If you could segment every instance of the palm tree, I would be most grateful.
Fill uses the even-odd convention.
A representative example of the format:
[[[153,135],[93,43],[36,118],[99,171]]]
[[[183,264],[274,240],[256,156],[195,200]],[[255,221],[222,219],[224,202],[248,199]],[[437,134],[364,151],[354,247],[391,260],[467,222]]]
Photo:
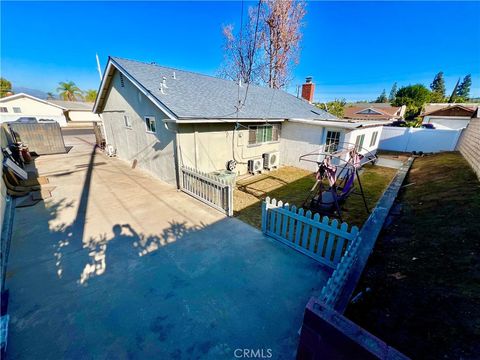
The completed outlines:
[[[94,102],[97,96],[97,90],[91,89],[86,91],[85,90],[84,96],[85,94],[85,101],[90,102]]]
[[[47,100],[53,100],[55,99],[55,95],[51,92],[48,92],[47,95]]]
[[[73,81],[68,81],[70,82],[59,82],[59,88],[58,86],[57,90],[59,93],[60,98],[67,101],[76,101],[77,97],[82,98],[82,92],[76,85]]]

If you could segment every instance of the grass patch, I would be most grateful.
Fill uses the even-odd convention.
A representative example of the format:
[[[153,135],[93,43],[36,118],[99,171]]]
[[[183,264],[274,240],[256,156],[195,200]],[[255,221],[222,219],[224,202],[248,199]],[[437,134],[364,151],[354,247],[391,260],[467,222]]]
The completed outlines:
[[[360,325],[412,358],[432,359],[447,358],[476,358],[480,350],[480,245],[480,183],[468,164],[459,153],[453,152],[433,155],[416,159],[406,181],[411,185],[405,188],[400,196],[401,212],[388,229],[383,231],[368,262],[357,290],[368,288],[373,289],[361,302],[347,308],[347,316]]]
[[[301,206],[315,182],[314,174],[305,170],[293,167],[283,167],[277,170],[264,174],[248,178],[237,182],[237,188],[234,192],[234,214],[242,221],[261,229],[261,203],[267,196],[281,200],[297,207]],[[369,207],[372,209],[395,174],[396,170],[377,166],[367,165],[360,176]],[[364,207],[361,196],[351,195],[344,205],[343,220],[351,225],[362,226],[368,215]]]

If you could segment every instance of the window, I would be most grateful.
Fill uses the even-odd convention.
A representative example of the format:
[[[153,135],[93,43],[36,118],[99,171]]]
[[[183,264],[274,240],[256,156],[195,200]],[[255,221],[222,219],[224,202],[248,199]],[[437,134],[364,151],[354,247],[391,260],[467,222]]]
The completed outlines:
[[[261,125],[249,126],[249,145],[258,144],[269,142],[276,141],[280,140],[279,139],[279,127],[278,123],[273,125]]]
[[[150,132],[155,133],[156,132],[156,128],[155,117],[151,116],[146,116],[145,119],[146,124],[147,132]]]
[[[327,131],[325,146],[327,152],[334,152],[338,150],[338,146],[340,141],[340,137],[341,133],[337,131]]]
[[[356,137],[355,146],[356,151],[359,152],[362,150],[365,137],[365,134],[361,134],[363,135],[359,135]]]
[[[375,131],[372,135],[372,137],[370,143],[370,147],[373,147],[376,143],[378,135],[378,131]]]
[[[21,113],[21,108],[19,107],[13,107],[13,112],[16,113]]]
[[[7,107],[0,107],[0,112],[3,113],[7,113],[8,112]]]
[[[130,128],[132,127],[132,125],[130,117],[128,115],[124,115],[124,121],[125,127]]]

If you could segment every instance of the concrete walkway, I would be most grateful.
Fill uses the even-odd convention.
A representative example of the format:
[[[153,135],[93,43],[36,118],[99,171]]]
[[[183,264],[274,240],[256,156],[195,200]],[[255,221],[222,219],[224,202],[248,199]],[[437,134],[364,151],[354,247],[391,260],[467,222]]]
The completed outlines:
[[[383,155],[379,155],[377,160],[376,165],[386,167],[388,168],[399,169],[402,167],[404,161],[396,160],[386,157],[381,156]]]
[[[7,280],[10,296],[9,311],[11,318],[7,355],[9,359],[152,359],[233,358],[236,349],[272,349],[273,358],[293,358],[297,344],[297,332],[301,324],[305,305],[309,298],[320,291],[327,279],[328,272],[313,260],[263,236],[261,232],[233,218],[229,218],[139,170],[132,170],[126,162],[95,153],[88,137],[81,135],[69,135],[66,142],[73,147],[68,154],[39,157],[36,164],[41,175],[47,175],[56,187],[51,198],[33,207],[16,209]]]

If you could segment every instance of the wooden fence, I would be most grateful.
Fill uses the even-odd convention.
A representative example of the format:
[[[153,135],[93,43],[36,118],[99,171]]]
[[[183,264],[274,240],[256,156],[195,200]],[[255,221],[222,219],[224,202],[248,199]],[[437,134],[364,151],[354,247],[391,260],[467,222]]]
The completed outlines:
[[[224,213],[229,216],[233,216],[233,184],[229,183],[225,180],[206,173],[182,166],[181,169],[181,190],[210,206]]]
[[[288,203],[285,204],[281,201],[271,200],[268,196],[262,205],[262,231],[267,235],[320,262],[334,269],[339,262],[346,250],[356,237],[359,229],[354,225],[350,230],[347,223],[339,224],[338,220],[335,219],[331,221],[326,215],[321,219],[319,214],[312,215],[311,211],[305,211],[301,208],[297,210],[295,206],[290,207]]]
[[[30,151],[33,151],[40,155],[66,153],[66,150],[63,137],[60,126],[57,122],[41,123],[19,123],[11,122],[9,125],[10,130],[16,142],[22,142],[27,145]]]

